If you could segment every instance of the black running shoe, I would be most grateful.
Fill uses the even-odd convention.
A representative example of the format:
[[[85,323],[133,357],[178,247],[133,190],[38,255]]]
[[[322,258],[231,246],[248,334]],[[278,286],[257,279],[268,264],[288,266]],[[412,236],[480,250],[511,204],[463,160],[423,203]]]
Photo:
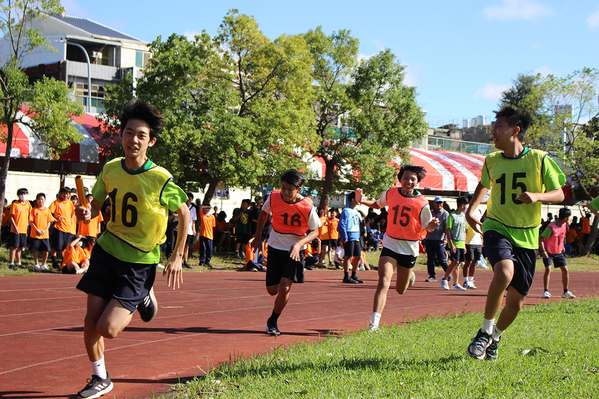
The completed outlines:
[[[351,276],[350,278],[353,280],[357,281],[359,283],[364,283],[364,281],[360,279],[356,276]]]
[[[149,322],[156,316],[158,308],[157,302],[154,293],[153,286],[150,291],[148,296],[145,297],[142,303],[138,305],[137,309],[140,314],[141,319],[145,322]]]
[[[182,267],[185,268],[192,269],[192,265],[191,267],[187,262],[183,262]]]
[[[85,388],[78,392],[78,398],[91,399],[97,398],[109,392],[113,389],[113,385],[111,381],[110,377],[107,372],[107,378],[102,380],[99,376],[93,375],[91,379],[88,379],[88,383]]]
[[[343,279],[343,283],[354,284],[358,284],[358,281],[357,281],[350,277],[344,277]]]
[[[280,330],[279,330],[276,322],[274,323],[267,321],[267,326],[266,331],[268,335],[272,335],[277,336],[281,334]]]
[[[481,360],[485,359],[486,355],[487,348],[491,345],[492,336],[481,329],[469,345],[467,349],[467,354],[472,357]]]
[[[500,336],[498,340],[493,339],[491,340],[491,344],[487,347],[485,360],[493,360],[491,361],[497,360],[498,354],[498,344],[501,339],[501,337]]]

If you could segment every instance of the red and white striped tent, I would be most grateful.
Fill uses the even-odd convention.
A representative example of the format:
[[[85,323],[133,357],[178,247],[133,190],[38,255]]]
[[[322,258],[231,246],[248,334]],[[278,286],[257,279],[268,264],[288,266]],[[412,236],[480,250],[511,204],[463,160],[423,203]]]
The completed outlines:
[[[426,150],[414,148],[409,148],[412,164],[422,166],[426,169],[427,173],[426,177],[420,183],[418,188],[440,191],[454,191],[473,192],[481,178],[482,167],[484,162],[485,156],[474,154],[450,151],[430,150]],[[318,174],[321,179],[325,176],[326,167],[323,158],[315,157],[308,161],[310,168]],[[401,164],[401,159],[397,157],[396,162]]]
[[[80,117],[72,116],[73,124],[84,139],[78,143],[72,143],[68,151],[60,155],[59,160],[76,162],[100,164],[106,161],[105,147],[111,143],[113,139],[103,139],[102,134],[98,129],[99,123],[94,115],[88,114],[84,114]],[[45,146],[43,146],[27,126],[18,123],[15,126],[11,151],[11,158],[20,158],[49,159]],[[6,142],[0,142],[0,156],[4,155],[6,151]],[[7,131],[6,127],[2,126],[0,135],[5,137]],[[25,114],[23,117],[28,118]]]

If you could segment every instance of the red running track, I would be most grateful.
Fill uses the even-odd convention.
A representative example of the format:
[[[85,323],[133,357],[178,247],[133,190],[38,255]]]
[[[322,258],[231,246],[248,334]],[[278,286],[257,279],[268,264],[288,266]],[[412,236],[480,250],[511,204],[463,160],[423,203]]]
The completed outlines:
[[[167,392],[178,379],[187,379],[231,358],[249,357],[279,346],[307,340],[316,341],[323,339],[330,333],[353,331],[366,328],[372,311],[372,302],[377,280],[377,271],[362,272],[358,275],[366,282],[358,285],[342,284],[342,271],[307,271],[306,283],[293,285],[289,304],[278,321],[283,334],[276,339],[265,334],[266,319],[271,315],[273,298],[266,294],[263,273],[237,272],[186,273],[183,288],[177,291],[169,290],[163,277],[158,276],[155,286],[160,311],[151,323],[143,323],[137,313],[128,327],[115,339],[106,341],[106,364],[115,387],[107,397],[122,399],[150,398]],[[74,398],[91,374],[83,342],[82,324],[85,313],[85,295],[74,288],[80,276],[55,274],[42,274],[34,276],[0,276],[0,398]],[[425,316],[468,311],[482,311],[492,272],[484,270],[476,273],[477,291],[442,291],[438,283],[425,283],[426,271],[416,271],[417,283],[402,297],[391,290],[381,324],[396,324]],[[597,297],[596,273],[571,273],[571,289],[579,298]],[[538,273],[527,301],[528,305],[541,303],[542,276]],[[552,290],[557,299],[561,293],[561,278],[553,272]]]

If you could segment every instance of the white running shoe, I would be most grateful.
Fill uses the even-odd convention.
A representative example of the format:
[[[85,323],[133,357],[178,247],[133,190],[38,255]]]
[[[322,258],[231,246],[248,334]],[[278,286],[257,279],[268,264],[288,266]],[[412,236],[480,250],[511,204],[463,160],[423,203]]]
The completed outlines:
[[[370,333],[374,332],[378,332],[379,331],[379,327],[375,325],[371,324],[369,326],[369,331]]]
[[[441,286],[444,290],[449,290],[449,286],[447,280],[446,280],[443,278],[442,277],[439,281]]]
[[[454,284],[453,286],[452,284],[451,290],[462,291],[466,291],[466,288],[465,288],[459,284]]]
[[[568,290],[569,291],[564,292],[564,295],[563,293],[562,298],[572,299],[576,298],[575,295]]]
[[[47,264],[43,264],[41,267],[41,270],[45,271],[49,271],[50,270]]]
[[[413,286],[415,282],[415,273],[413,272],[412,271],[410,276],[409,283],[409,287]]]
[[[473,290],[478,288],[474,285],[473,281],[469,281],[465,283],[464,286],[467,289],[471,289]]]
[[[34,267],[34,271],[39,271],[41,270],[39,264],[35,264]]]
[[[540,298],[544,299],[548,299],[551,298],[551,293],[550,295],[549,291],[544,291],[544,293],[542,297]]]

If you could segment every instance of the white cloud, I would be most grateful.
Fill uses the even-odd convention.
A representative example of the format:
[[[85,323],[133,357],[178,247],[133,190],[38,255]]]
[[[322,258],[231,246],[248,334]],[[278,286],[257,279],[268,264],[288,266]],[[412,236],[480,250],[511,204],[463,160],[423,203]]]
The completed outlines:
[[[533,70],[535,71],[532,71],[536,74],[541,74],[541,76],[547,76],[554,73],[548,66],[544,65],[540,67]]]
[[[475,94],[475,98],[483,99],[494,103],[498,102],[501,97],[502,92],[507,90],[512,86],[509,84],[496,84],[487,82],[484,87],[478,88]]]
[[[73,16],[83,18],[89,18],[93,19],[90,14],[85,7],[79,5],[77,0],[62,0],[61,4],[65,10],[65,14],[69,16]]]
[[[599,28],[599,11],[597,11],[589,16],[586,21],[588,26],[591,28]]]
[[[515,19],[522,20],[532,20],[542,18],[554,14],[554,9],[544,5],[538,1],[534,0],[502,0],[502,4],[497,6],[485,7],[484,12],[485,16],[489,19],[504,20],[502,21]]]
[[[185,35],[189,41],[193,41],[195,36],[198,35],[200,35],[202,32],[194,30],[190,30],[192,31],[187,31],[184,33],[184,37]]]

